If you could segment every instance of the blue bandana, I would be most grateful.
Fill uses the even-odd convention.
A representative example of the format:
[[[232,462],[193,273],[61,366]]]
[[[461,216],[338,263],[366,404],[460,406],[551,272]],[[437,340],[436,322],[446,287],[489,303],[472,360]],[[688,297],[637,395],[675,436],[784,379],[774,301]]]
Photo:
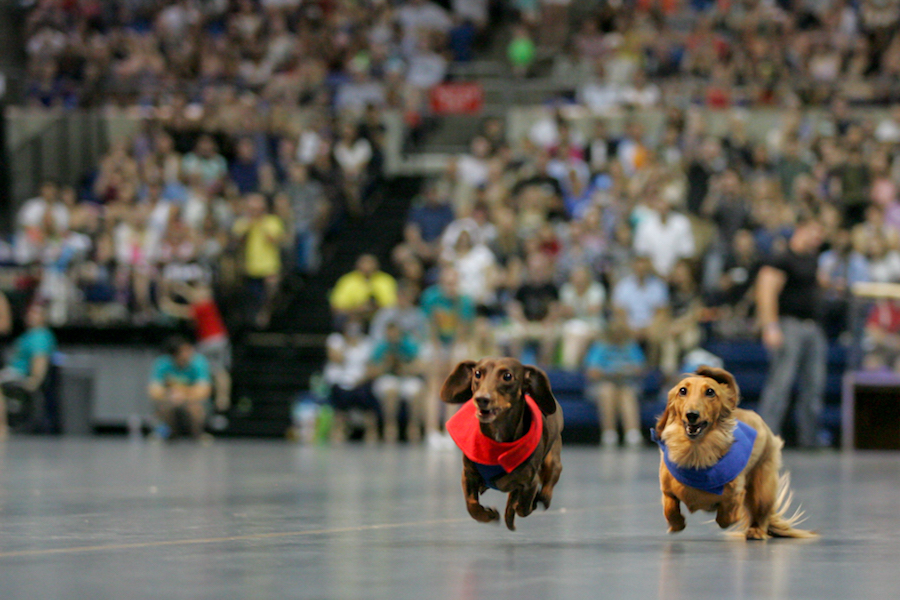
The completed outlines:
[[[707,492],[719,495],[723,493],[725,485],[734,480],[746,466],[749,460],[757,434],[756,430],[743,422],[738,421],[734,431],[734,441],[729,451],[714,465],[708,468],[702,469],[680,467],[669,460],[667,447],[664,441],[657,436],[655,429],[651,429],[651,439],[658,444],[662,451],[663,460],[669,471],[675,479],[684,485]]]

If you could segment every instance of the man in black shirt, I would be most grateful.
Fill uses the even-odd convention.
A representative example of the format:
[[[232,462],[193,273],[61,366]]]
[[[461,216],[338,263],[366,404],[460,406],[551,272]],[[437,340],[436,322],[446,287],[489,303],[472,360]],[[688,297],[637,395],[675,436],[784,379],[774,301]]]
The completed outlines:
[[[559,292],[552,280],[552,268],[549,258],[539,252],[535,252],[527,257],[527,279],[516,292],[507,308],[510,319],[509,343],[511,356],[521,356],[523,343],[537,342],[539,346],[539,363],[549,364],[558,339],[559,300]]]
[[[809,219],[797,224],[786,251],[773,257],[760,269],[757,280],[757,312],[762,331],[762,340],[770,354],[770,369],[760,404],[760,414],[776,434],[780,433],[795,379],[799,379],[799,392],[797,412],[798,444],[809,448],[816,445],[826,379],[827,341],[818,320],[818,295],[817,268],[819,251],[823,238],[823,227],[817,220]]]

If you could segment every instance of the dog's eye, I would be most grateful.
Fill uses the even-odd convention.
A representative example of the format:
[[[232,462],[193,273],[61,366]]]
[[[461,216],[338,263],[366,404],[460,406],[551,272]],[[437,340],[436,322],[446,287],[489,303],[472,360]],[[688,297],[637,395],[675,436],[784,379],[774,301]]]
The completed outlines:
[[[687,395],[687,391],[686,387],[681,387],[678,391],[679,395],[684,396],[686,396]]]
[[[476,370],[474,373],[474,375],[475,379],[479,379],[482,377],[482,373],[480,370]]]
[[[508,382],[509,380],[510,382],[513,378],[512,373],[508,372],[505,372],[502,377],[503,380]]]
[[[712,388],[707,388],[705,394],[707,395],[705,396],[712,397],[716,395],[716,394],[715,390]]]

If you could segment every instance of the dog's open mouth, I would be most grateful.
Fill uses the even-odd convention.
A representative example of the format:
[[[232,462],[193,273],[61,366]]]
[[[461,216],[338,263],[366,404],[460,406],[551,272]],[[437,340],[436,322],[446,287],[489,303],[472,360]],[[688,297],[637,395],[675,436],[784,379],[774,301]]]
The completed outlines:
[[[488,423],[494,420],[497,416],[500,410],[496,408],[490,408],[488,409],[478,409],[477,413],[477,417],[480,422],[484,423]]]
[[[691,439],[695,439],[701,435],[705,430],[709,423],[708,421],[703,421],[692,424],[690,423],[685,423],[685,430],[687,437]]]

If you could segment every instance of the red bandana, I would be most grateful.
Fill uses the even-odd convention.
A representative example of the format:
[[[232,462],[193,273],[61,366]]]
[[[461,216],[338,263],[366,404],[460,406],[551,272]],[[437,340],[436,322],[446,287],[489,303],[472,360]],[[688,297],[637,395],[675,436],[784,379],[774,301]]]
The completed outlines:
[[[480,423],[476,417],[477,408],[474,401],[466,402],[460,409],[446,424],[446,430],[457,445],[471,461],[485,465],[499,465],[508,473],[523,463],[533,454],[539,443],[542,435],[543,423],[542,415],[536,403],[530,396],[526,395],[525,399],[532,416],[529,430],[520,439],[510,442],[497,442],[484,435],[480,429]]]

